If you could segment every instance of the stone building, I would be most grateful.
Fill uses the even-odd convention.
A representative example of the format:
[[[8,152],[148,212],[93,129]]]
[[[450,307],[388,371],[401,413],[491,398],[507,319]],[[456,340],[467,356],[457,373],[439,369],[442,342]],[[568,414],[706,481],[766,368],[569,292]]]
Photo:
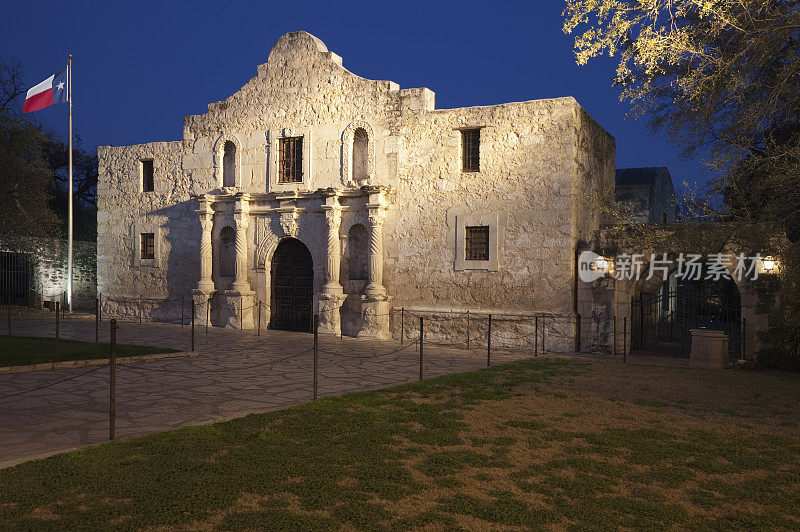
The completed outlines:
[[[677,204],[673,182],[669,170],[665,167],[643,167],[639,168],[616,169],[615,186],[615,193],[616,201],[625,205],[632,209],[633,221],[644,223],[672,223],[676,222]]]
[[[544,313],[563,324],[563,338],[570,337],[577,307],[576,250],[599,228],[600,215],[587,198],[614,185],[615,141],[570,97],[454,109],[436,109],[434,92],[426,88],[401,89],[395,82],[365,79],[346,70],[341,59],[313,35],[300,31],[281,36],[252,80],[226,100],[208,105],[208,113],[185,117],[182,140],[99,148],[98,221],[98,285],[107,313],[133,313],[129,302],[142,300],[148,316],[170,318],[178,312],[172,301],[193,298],[200,324],[209,316],[212,325],[251,328],[260,322],[275,328],[307,330],[313,313],[319,313],[321,332],[382,338],[400,335],[399,314],[442,318],[430,333],[446,336],[462,325],[448,326],[447,313],[468,311],[477,324],[491,313],[499,330],[518,330],[520,321],[531,325],[533,316]]]

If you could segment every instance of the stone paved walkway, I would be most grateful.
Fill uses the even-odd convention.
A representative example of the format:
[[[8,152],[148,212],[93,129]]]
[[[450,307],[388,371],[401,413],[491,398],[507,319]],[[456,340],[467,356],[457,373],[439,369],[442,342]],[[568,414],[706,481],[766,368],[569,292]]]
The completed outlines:
[[[312,400],[313,338],[311,334],[262,330],[259,337],[252,331],[197,328],[195,332],[197,357],[146,362],[117,366],[116,402],[117,414],[117,439],[240,417],[250,413],[276,410]],[[109,368],[103,366],[96,368],[81,368],[0,375],[0,467],[34,457],[105,441],[108,437]],[[340,395],[352,391],[372,390],[418,380],[419,352],[416,344],[320,336],[318,393],[320,397]],[[121,322],[118,331],[118,342],[190,350],[190,328],[166,324]],[[455,373],[486,367],[486,348],[468,350],[425,344],[424,377]],[[61,322],[61,338],[95,341],[94,320],[72,319]],[[53,336],[53,323],[30,321],[14,321],[14,334]],[[502,363],[529,357],[530,353],[492,352],[492,363]],[[109,325],[107,321],[101,323],[100,341],[109,341]]]

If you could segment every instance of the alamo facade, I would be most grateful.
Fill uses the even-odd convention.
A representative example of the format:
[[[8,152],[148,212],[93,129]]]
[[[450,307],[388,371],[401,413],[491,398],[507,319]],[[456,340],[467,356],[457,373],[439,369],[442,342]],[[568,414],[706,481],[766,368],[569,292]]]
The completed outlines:
[[[133,312],[133,302],[146,301],[149,317],[174,318],[180,310],[169,302],[194,300],[197,321],[215,326],[254,328],[259,322],[272,328],[308,330],[312,314],[320,315],[320,332],[383,338],[400,335],[399,308],[414,316],[468,311],[477,318],[491,314],[498,320],[546,313],[569,324],[577,313],[576,251],[600,228],[600,214],[586,198],[614,186],[616,141],[570,97],[455,109],[436,109],[434,93],[426,88],[401,89],[395,82],[364,79],[343,68],[341,58],[308,32],[283,34],[254,78],[228,99],[209,105],[207,114],[185,117],[182,140],[99,148],[98,221],[98,290],[103,296],[104,311],[124,315]]]

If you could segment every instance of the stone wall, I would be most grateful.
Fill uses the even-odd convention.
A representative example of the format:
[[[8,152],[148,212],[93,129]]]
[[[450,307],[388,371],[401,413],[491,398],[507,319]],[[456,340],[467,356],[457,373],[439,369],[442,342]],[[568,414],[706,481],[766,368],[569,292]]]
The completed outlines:
[[[215,290],[226,290],[231,279],[219,279],[219,234],[226,225],[236,228],[235,194],[251,194],[250,221],[246,228],[248,280],[257,300],[269,303],[269,272],[262,257],[265,239],[274,243],[286,235],[277,220],[290,210],[299,229],[294,236],[306,243],[315,261],[315,294],[323,291],[327,252],[323,203],[312,192],[331,189],[345,192],[334,208],[341,208],[342,272],[346,272],[348,230],[358,223],[367,225],[365,196],[354,193],[364,186],[381,186],[386,192],[383,283],[393,306],[425,312],[450,310],[531,316],[545,312],[571,319],[575,311],[575,254],[578,243],[599,228],[598,216],[585,199],[594,190],[613,185],[614,141],[571,97],[459,109],[435,109],[433,92],[425,88],[401,89],[394,82],[363,79],[345,70],[339,57],[305,31],[281,36],[255,77],[227,100],[210,104],[208,114],[185,117],[183,141],[99,148],[100,166],[98,238],[99,290],[120,297],[189,297],[199,278],[200,226],[196,194],[214,197],[212,238]],[[491,225],[495,261],[479,270],[466,268],[458,260],[458,228],[471,220]],[[303,136],[303,183],[277,183],[278,138]],[[481,128],[480,172],[461,172],[461,128]],[[357,329],[364,282],[343,277],[345,330]],[[352,140],[358,128],[368,133],[367,180],[353,175]],[[137,258],[137,239],[142,231],[156,234],[156,259],[145,263]],[[235,187],[222,189],[223,159],[225,143],[235,146]],[[155,160],[155,192],[140,192],[140,159]]]
[[[30,265],[29,292],[28,305],[35,307],[50,306],[54,307],[56,301],[66,305],[66,298],[68,273],[68,249],[66,240],[56,239],[38,239],[31,242],[32,251],[25,254]],[[72,279],[73,311],[94,311],[96,294],[96,246],[95,242],[73,241],[73,275]]]

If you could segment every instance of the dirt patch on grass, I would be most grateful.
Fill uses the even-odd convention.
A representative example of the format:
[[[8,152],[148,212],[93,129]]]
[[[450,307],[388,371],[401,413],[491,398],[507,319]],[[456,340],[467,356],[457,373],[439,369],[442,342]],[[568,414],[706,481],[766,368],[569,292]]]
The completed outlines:
[[[81,465],[62,459],[80,476],[60,478],[64,490],[14,500],[0,493],[0,523],[33,529],[61,514],[63,527],[89,522],[102,528],[107,524],[156,529],[427,529],[509,530],[579,526],[603,528],[798,528],[800,520],[800,385],[795,377],[768,373],[714,372],[600,362],[577,364],[542,359],[414,384],[384,392],[359,394],[214,426],[213,430],[187,429],[181,434],[193,443],[161,440],[179,435],[151,436],[160,453],[141,452],[146,447],[122,444],[107,452],[103,446],[74,455]],[[105,464],[111,464],[132,491],[157,494],[152,504],[142,505],[138,498],[111,500]],[[35,472],[48,479],[45,460],[11,482],[15,469],[0,472],[0,484],[34,492],[39,489]],[[184,521],[158,510],[161,497],[184,502]],[[117,517],[109,516],[108,507],[118,506]],[[63,466],[49,471],[56,480]]]

